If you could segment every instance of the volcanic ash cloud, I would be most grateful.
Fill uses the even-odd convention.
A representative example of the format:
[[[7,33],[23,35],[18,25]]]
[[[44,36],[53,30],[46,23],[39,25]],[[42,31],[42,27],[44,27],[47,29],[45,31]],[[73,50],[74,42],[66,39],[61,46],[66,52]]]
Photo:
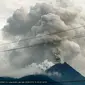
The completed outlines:
[[[8,37],[7,39],[11,41],[18,39],[19,39],[18,43],[16,43],[15,42],[14,47],[32,46],[32,47],[27,48],[19,50],[12,51],[8,53],[9,54],[5,56],[8,57],[10,65],[15,68],[24,68],[27,66],[33,64],[31,63],[35,63],[39,64],[43,62],[47,59],[49,61],[54,62],[52,63],[57,62],[56,59],[56,58],[60,58],[61,62],[71,62],[76,56],[81,55],[83,59],[84,57],[85,49],[84,40],[85,40],[83,36],[84,36],[85,32],[84,26],[82,26],[85,22],[85,17],[84,13],[81,9],[77,7],[73,4],[68,4],[70,3],[69,0],[66,4],[65,0],[64,1],[58,0],[58,2],[56,2],[56,6],[52,6],[52,4],[40,3],[42,4],[37,4],[33,7],[31,7],[29,12],[25,11],[23,8],[17,9],[14,13],[7,21],[7,25],[4,26],[3,31],[4,31],[3,33],[4,39],[7,35]],[[19,40],[30,37],[33,37],[29,39],[22,42]],[[81,36],[83,38],[78,38]],[[73,30],[70,30],[71,29]],[[67,31],[68,30],[70,31]]]

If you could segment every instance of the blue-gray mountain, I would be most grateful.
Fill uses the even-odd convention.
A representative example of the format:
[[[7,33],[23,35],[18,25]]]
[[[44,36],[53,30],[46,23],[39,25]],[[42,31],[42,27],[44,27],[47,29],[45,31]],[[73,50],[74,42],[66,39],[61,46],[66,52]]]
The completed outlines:
[[[63,85],[85,85],[85,77],[82,76],[79,72],[76,71],[75,69],[74,69],[66,63],[63,64],[57,64],[53,66],[49,69],[46,72],[48,73],[49,71],[50,73],[58,72],[60,76],[53,75],[53,76],[51,75],[50,78],[52,78],[53,80],[55,80],[55,81],[65,81],[63,82]],[[71,81],[71,82],[68,82],[68,81]],[[67,82],[66,81],[67,81]]]
[[[26,76],[19,79],[7,78],[8,77],[4,78],[0,78],[0,81],[11,82],[9,81],[14,82],[28,82],[26,81],[31,82],[29,83],[18,83],[18,85],[25,85],[23,84],[32,85],[64,85],[59,82],[53,80],[47,76],[45,75],[29,75],[31,76]],[[36,82],[34,81],[39,82],[37,81],[42,82],[40,83],[31,83],[32,81]],[[7,85],[9,85],[9,83],[4,83]],[[10,83],[10,85],[14,84],[12,83]],[[43,82],[47,82],[46,83],[42,83]],[[15,85],[17,84],[15,83],[14,83]],[[0,84],[0,85],[4,85],[2,84]]]

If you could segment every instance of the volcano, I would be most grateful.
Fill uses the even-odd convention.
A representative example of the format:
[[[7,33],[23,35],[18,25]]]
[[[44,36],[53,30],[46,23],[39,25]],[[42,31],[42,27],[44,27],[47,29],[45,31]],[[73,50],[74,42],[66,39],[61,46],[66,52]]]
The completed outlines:
[[[62,84],[65,85],[85,85],[85,77],[83,76],[78,72],[66,63],[62,64],[57,64],[53,66],[47,70],[45,71],[48,73],[53,73],[57,72],[60,76],[56,75],[52,75],[49,77],[56,81],[64,83]]]

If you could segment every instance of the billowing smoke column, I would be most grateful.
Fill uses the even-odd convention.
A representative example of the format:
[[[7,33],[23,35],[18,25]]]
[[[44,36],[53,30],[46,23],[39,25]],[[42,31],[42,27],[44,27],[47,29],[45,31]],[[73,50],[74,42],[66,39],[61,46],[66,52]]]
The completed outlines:
[[[55,53],[54,55],[52,51],[53,47],[55,49],[56,44],[59,44],[61,40],[61,38],[57,35],[56,34],[50,35],[52,33],[57,32],[64,31],[63,27],[66,28],[68,27],[63,23],[59,16],[55,14],[56,10],[57,9],[52,8],[52,6],[47,4],[36,4],[35,7],[31,8],[30,12],[28,13],[24,12],[24,10],[23,9],[19,9],[15,11],[12,17],[8,19],[8,25],[7,25],[2,29],[6,32],[4,33],[8,33],[9,37],[12,36],[16,39],[17,36],[20,36],[21,38],[22,39],[28,37],[35,37],[31,39],[26,40],[28,41],[19,42],[18,45],[20,47],[27,46],[39,44],[39,45],[25,49],[23,49],[16,51],[12,51],[9,56],[10,56],[9,61],[10,59],[11,64],[14,65],[14,66],[19,68],[20,67],[24,67],[29,64],[31,64],[35,62],[36,63],[40,63],[44,61],[46,59],[51,60],[49,61],[54,61],[55,63]],[[20,63],[19,61],[18,63],[19,59],[21,59]]]
[[[85,48],[84,42],[85,38],[83,37],[85,34],[85,27],[83,26],[85,23],[85,16],[82,10],[78,9],[79,8],[72,4],[68,4],[71,2],[64,0],[59,0],[56,2],[56,6],[52,6],[52,4],[47,4],[43,3],[41,4],[37,4],[33,7],[30,8],[30,12],[29,13],[27,12],[22,8],[19,9],[15,11],[13,15],[7,20],[7,25],[4,26],[3,31],[4,31],[3,33],[4,39],[7,35],[9,37],[6,39],[10,39],[11,41],[15,39],[20,38],[20,40],[26,38],[31,37],[33,38],[23,41],[24,42],[19,41],[19,42],[15,44],[15,48],[18,47],[28,46],[32,46],[32,47],[27,48],[19,50],[11,51],[8,56],[10,65],[13,67],[18,68],[24,68],[29,65],[33,63],[35,63],[39,64],[45,60],[47,59],[48,61],[57,62],[56,59],[60,57],[61,63],[66,62],[71,62],[76,56],[81,55],[82,57],[84,56]],[[81,36],[82,38],[78,38]],[[69,30],[72,29],[74,30]],[[68,30],[70,31],[65,31]],[[33,46],[31,45],[35,45]],[[81,28],[78,28],[79,27]],[[76,28],[78,29],[75,29]]]

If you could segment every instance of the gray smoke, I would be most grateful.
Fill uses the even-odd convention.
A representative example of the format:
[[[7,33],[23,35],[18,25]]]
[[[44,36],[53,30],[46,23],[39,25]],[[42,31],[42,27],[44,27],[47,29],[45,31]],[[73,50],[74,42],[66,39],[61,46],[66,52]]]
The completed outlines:
[[[17,36],[21,37],[22,40],[22,38],[31,37],[35,37],[32,39],[30,39],[26,41],[20,42],[17,44],[19,47],[34,45],[39,44],[39,45],[29,48],[25,49],[21,49],[20,51],[12,51],[9,56],[10,56],[9,61],[10,59],[11,64],[14,65],[14,66],[19,68],[20,67],[24,67],[29,64],[32,64],[34,62],[38,63],[42,62],[46,59],[51,60],[49,61],[54,61],[55,63],[55,56],[52,52],[52,49],[57,45],[54,45],[60,43],[61,39],[60,37],[55,34],[53,35],[46,35],[46,34],[55,32],[59,32],[64,30],[63,27],[66,28],[67,28],[65,24],[61,20],[59,16],[54,14],[56,13],[55,9],[50,5],[48,4],[36,4],[35,7],[33,7],[31,8],[29,13],[26,14],[23,9],[19,9],[16,11],[14,13],[12,17],[8,19],[8,24],[2,29],[6,32],[4,34],[6,33],[11,36],[16,39]],[[19,63],[18,60],[21,59],[21,60]]]
[[[66,62],[71,62],[76,56],[80,55],[83,57],[84,55],[85,49],[84,41],[85,39],[83,38],[78,38],[79,36],[83,36],[85,33],[85,27],[83,26],[85,22],[85,17],[84,13],[81,9],[77,7],[73,4],[68,4],[71,2],[64,0],[58,0],[55,7],[50,4],[43,3],[41,4],[37,4],[33,7],[31,7],[29,12],[27,12],[22,8],[19,9],[15,11],[13,15],[7,20],[7,25],[4,26],[3,31],[4,39],[8,34],[8,39],[15,40],[18,36],[20,39],[20,40],[28,37],[32,37],[33,38],[22,42],[20,41],[17,43],[16,43],[14,47],[32,46],[32,47],[27,48],[19,50],[11,51],[12,52],[8,53],[9,63],[10,63],[12,67],[19,68],[24,68],[29,65],[33,63],[35,63],[39,64],[45,60],[48,59],[48,60],[54,62],[52,63],[57,62],[56,59],[60,57],[61,63]],[[82,26],[81,28],[75,29],[76,28],[80,26]],[[51,34],[55,32],[57,33],[53,34]],[[64,31],[65,31],[67,32],[61,32]],[[69,30],[70,31],[66,31],[67,30]],[[72,30],[69,29],[74,29]]]

